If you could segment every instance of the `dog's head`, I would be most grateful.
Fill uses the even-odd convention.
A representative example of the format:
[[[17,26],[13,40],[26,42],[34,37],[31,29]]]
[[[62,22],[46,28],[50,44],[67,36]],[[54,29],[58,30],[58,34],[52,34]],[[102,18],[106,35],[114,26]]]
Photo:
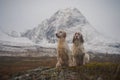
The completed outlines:
[[[60,31],[56,33],[56,37],[59,38],[66,38],[66,32],[64,31]]]
[[[73,37],[73,43],[76,41],[80,41],[80,43],[84,43],[84,40],[82,34],[80,32],[76,32]]]

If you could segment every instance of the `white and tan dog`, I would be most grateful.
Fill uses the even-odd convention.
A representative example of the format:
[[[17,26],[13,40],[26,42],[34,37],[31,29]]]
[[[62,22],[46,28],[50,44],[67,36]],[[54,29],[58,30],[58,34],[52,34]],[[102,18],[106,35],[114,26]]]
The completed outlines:
[[[64,31],[60,31],[56,33],[56,36],[58,39],[57,54],[57,60],[58,60],[56,65],[57,69],[59,67],[66,67],[70,65],[70,58],[71,52],[66,41],[66,32]]]
[[[73,44],[72,48],[73,62],[73,66],[80,66],[84,64],[89,62],[89,56],[85,51],[83,44],[84,42],[82,34],[78,32],[76,32],[73,37]]]

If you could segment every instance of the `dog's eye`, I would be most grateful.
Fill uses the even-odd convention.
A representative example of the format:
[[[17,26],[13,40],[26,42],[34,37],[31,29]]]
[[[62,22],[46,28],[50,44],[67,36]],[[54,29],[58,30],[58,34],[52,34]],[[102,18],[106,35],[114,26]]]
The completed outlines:
[[[76,31],[75,36],[77,33]]]
[[[80,33],[77,34],[80,35]]]
[[[62,33],[62,31],[59,32]]]

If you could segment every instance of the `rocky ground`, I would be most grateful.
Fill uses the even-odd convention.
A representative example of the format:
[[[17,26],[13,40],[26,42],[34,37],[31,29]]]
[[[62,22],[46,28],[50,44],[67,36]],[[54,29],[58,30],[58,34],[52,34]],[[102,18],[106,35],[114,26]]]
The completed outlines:
[[[119,77],[120,71],[120,65],[118,64],[104,63],[104,66],[103,63],[90,63],[92,64],[88,64],[80,67],[68,67],[59,69],[48,67],[39,67],[35,69],[26,71],[25,72],[21,72],[16,74],[12,76],[11,80],[120,80],[120,75]]]
[[[46,56],[42,57],[0,57],[0,80],[120,80],[120,75],[119,77],[120,71],[120,55],[116,54],[97,54],[89,53],[90,55],[90,62],[87,64],[83,66],[75,67],[69,67],[58,69],[55,68],[55,64],[57,63],[56,57],[50,57]]]

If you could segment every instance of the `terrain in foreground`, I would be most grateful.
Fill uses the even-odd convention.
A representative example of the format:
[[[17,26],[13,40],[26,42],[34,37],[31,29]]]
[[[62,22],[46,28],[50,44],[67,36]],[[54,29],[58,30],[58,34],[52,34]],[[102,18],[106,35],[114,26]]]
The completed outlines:
[[[101,54],[97,55],[99,54],[93,56],[95,57],[93,59],[92,57],[90,63],[80,67],[70,67],[64,68],[59,70],[55,68],[56,60],[57,62],[56,57],[22,57],[0,57],[0,80],[9,80],[7,79],[16,80],[120,80],[120,75],[119,77],[120,71],[120,55],[115,54],[115,55],[110,54],[105,55]]]

